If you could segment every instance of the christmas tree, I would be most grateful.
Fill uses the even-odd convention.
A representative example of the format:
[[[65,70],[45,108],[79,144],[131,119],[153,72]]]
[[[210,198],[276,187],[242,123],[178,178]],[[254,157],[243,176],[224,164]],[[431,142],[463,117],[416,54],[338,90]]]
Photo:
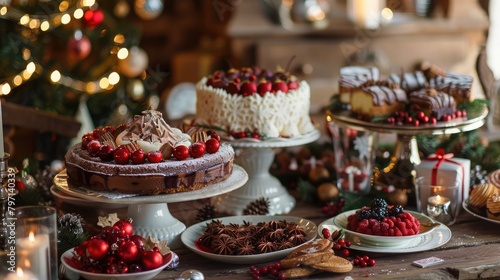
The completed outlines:
[[[87,132],[96,127],[124,123],[132,116],[145,109],[158,107],[159,100],[156,86],[164,76],[148,67],[148,56],[139,46],[141,32],[130,19],[133,16],[141,20],[148,20],[156,17],[163,11],[163,0],[107,1],[83,0],[0,0],[0,94],[7,102],[52,112],[64,116],[73,117],[81,123],[80,133]],[[50,152],[50,144],[59,147],[59,151],[54,151],[52,157],[60,157],[72,139],[57,139],[58,136],[48,133],[38,133],[36,141],[39,146]]]

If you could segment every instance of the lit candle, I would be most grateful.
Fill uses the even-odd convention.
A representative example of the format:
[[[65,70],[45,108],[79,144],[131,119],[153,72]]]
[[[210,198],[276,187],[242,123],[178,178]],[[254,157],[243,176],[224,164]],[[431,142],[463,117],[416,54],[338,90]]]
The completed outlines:
[[[41,279],[51,279],[49,274],[50,270],[49,261],[49,236],[46,234],[39,234],[35,235],[31,230],[28,237],[24,238],[19,238],[16,243],[17,247],[18,266],[29,270],[36,276]]]
[[[5,280],[38,280],[38,278],[34,276],[31,272],[21,269],[23,268],[18,267],[16,270],[16,272],[12,272],[10,273],[6,276]]]
[[[4,156],[4,146],[3,129],[2,110],[1,102],[0,100],[0,158],[3,158]]]
[[[431,217],[432,217],[441,222],[446,223],[446,221],[452,220],[451,219],[450,207],[451,203],[449,198],[438,195],[434,196],[428,197],[427,214]]]
[[[428,204],[434,206],[442,206],[447,204],[451,202],[450,201],[448,198],[438,195],[434,196],[432,196],[428,198]]]

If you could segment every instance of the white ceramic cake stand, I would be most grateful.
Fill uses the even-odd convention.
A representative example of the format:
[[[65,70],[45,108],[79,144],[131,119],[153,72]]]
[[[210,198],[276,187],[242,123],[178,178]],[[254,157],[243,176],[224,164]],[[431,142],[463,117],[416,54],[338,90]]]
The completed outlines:
[[[167,203],[181,202],[207,198],[225,193],[240,188],[248,179],[248,175],[244,169],[238,165],[234,165],[232,175],[223,181],[194,191],[150,196],[136,196],[120,198],[110,198],[103,193],[90,191],[80,188],[70,187],[67,182],[67,175],[65,170],[56,175],[54,179],[54,186],[64,193],[71,196],[84,199],[94,203],[113,204],[125,205],[128,206],[127,217],[133,218],[134,233],[145,237],[150,236],[159,240],[166,240],[170,248],[175,249],[182,246],[180,235],[187,228],[183,223],[170,214]]]
[[[269,170],[274,159],[274,155],[273,148],[290,147],[302,145],[313,142],[320,138],[320,133],[317,129],[312,132],[299,137],[291,138],[275,138],[268,140],[259,140],[247,138],[230,141],[228,142],[237,149],[235,162],[242,167],[248,172],[249,179],[242,187],[233,191],[212,198],[211,200],[217,211],[235,215],[242,215],[244,210],[249,203],[261,198],[268,198],[270,203],[269,215],[283,214],[290,212],[294,207],[297,201],[288,192],[278,179],[270,174]]]

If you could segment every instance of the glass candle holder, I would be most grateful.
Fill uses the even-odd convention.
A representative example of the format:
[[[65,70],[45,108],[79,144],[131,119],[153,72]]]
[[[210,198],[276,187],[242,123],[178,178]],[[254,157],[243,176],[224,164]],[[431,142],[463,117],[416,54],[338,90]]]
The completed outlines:
[[[57,233],[57,224],[56,211],[53,207],[39,206],[26,206],[16,208],[16,264],[18,268],[22,268],[25,271],[29,271],[39,279],[58,279]]]
[[[353,193],[366,194],[370,191],[375,157],[375,152],[378,142],[378,133],[374,132],[354,129],[340,125],[332,121],[328,123],[333,139],[333,145],[335,156],[335,162],[337,174],[337,185],[340,190]]]
[[[451,225],[455,223],[460,209],[460,182],[456,181],[449,184],[432,185],[425,177],[418,177],[416,181],[417,207],[418,211],[434,219],[435,220],[447,225]]]

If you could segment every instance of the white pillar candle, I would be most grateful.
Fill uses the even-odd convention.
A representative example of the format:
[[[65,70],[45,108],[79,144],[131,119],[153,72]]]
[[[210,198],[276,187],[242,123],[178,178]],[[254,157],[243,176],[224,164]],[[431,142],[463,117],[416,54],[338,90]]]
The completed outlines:
[[[49,274],[50,270],[49,259],[49,236],[46,234],[36,234],[36,235],[32,232],[30,232],[28,237],[18,239],[16,244],[17,248],[16,247],[18,262],[17,261],[18,267],[20,267],[30,271],[37,277],[41,279],[50,279]]]

